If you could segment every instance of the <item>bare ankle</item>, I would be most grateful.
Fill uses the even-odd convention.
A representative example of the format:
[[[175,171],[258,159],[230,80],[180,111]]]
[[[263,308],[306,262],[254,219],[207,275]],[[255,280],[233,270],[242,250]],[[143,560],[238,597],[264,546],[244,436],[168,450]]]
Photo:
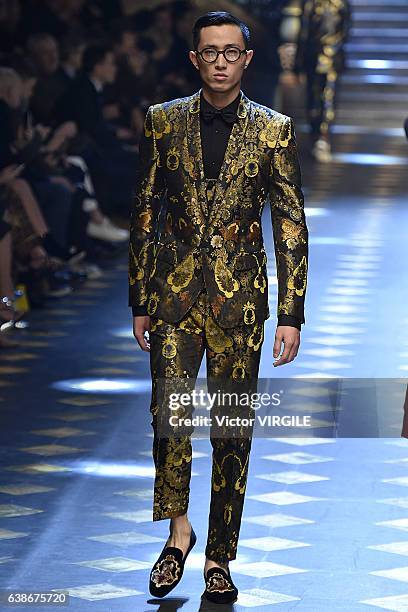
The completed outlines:
[[[222,568],[227,570],[229,565],[228,566],[229,562],[228,561],[224,563],[223,561],[223,563],[210,559],[209,560],[206,556],[205,563],[205,569],[208,569],[212,567],[222,567]]]
[[[170,532],[172,533],[183,534],[190,533],[191,529],[191,524],[188,519],[186,514],[171,518]]]

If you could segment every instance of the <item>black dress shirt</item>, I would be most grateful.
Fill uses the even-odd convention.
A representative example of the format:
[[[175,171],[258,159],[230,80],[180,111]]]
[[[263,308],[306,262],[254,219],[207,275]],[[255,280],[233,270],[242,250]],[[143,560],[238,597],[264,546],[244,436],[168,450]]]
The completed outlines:
[[[228,123],[223,119],[221,115],[215,115],[211,122],[204,119],[202,114],[200,114],[200,125],[202,152],[205,178],[214,179],[218,178],[224,158],[230,134],[233,127],[233,123]],[[201,91],[200,104],[200,110],[211,110],[215,108],[206,100]],[[226,108],[236,113],[240,102],[241,92]]]
[[[225,121],[221,115],[215,115],[211,122],[204,119],[202,114],[200,114],[200,126],[202,150],[204,172],[205,178],[217,179],[219,175],[233,125]],[[301,324],[298,318],[284,314],[278,316],[278,325],[289,325],[301,330]],[[236,98],[225,108],[237,112],[241,97],[241,91]],[[148,315],[146,306],[132,307],[133,316]],[[200,110],[209,109],[215,109],[204,97],[201,90],[200,101]]]

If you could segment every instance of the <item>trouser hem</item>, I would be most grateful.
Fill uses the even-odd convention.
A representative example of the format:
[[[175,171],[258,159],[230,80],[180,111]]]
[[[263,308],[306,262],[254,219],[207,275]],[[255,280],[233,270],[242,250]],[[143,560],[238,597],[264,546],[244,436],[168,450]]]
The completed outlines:
[[[171,518],[175,518],[175,517],[183,515],[187,513],[188,508],[184,508],[186,509],[171,511],[159,514],[153,514],[153,521],[158,521]]]
[[[231,551],[224,554],[218,554],[215,552],[217,551],[205,549],[205,557],[220,564],[226,564],[230,561],[236,559],[236,553],[235,551]]]

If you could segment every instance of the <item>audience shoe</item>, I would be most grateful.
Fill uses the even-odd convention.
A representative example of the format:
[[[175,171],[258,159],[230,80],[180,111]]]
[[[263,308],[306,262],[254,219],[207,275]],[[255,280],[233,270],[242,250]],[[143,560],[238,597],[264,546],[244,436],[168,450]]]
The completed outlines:
[[[211,602],[219,604],[229,604],[235,602],[238,597],[238,589],[234,584],[231,577],[229,568],[211,567],[206,573],[204,570],[204,577],[206,588],[202,595],[204,597]]]
[[[76,247],[71,247],[69,250],[69,254],[65,261],[65,262],[68,266],[80,264],[79,263],[84,260],[87,254],[85,250],[81,250]]]
[[[7,296],[0,297],[0,332],[3,332],[13,327],[24,327],[29,326],[22,319],[24,312],[17,310],[15,306],[15,297],[11,298]],[[21,325],[17,324],[21,323]]]
[[[104,275],[101,269],[97,264],[93,264],[86,261],[76,265],[72,266],[71,265],[71,269],[76,272],[80,272],[86,275],[87,280],[95,280],[100,278]]]
[[[116,226],[111,222],[109,218],[104,217],[102,223],[96,223],[90,220],[87,226],[86,232],[89,237],[109,242],[123,242],[129,240],[129,230],[123,229]]]
[[[49,270],[46,274],[46,286],[44,292],[45,296],[48,297],[60,298],[70,294],[73,290],[72,286],[70,285],[69,280],[65,272],[59,270],[55,271]]]
[[[171,546],[165,546],[153,567],[150,574],[149,586],[149,590],[152,595],[156,597],[164,597],[179,583],[183,575],[185,562],[189,553],[196,543],[196,534],[191,526],[190,544],[184,557],[183,556],[183,551],[179,548]]]

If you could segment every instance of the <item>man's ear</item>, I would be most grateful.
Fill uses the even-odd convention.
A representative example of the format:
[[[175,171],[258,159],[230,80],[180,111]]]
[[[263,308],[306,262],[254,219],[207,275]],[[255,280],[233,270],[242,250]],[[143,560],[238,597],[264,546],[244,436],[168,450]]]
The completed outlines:
[[[246,55],[245,68],[247,68],[252,60],[254,54],[254,50],[248,50]]]
[[[199,68],[195,51],[190,50],[189,53],[189,58],[192,63],[196,69],[200,69]]]

